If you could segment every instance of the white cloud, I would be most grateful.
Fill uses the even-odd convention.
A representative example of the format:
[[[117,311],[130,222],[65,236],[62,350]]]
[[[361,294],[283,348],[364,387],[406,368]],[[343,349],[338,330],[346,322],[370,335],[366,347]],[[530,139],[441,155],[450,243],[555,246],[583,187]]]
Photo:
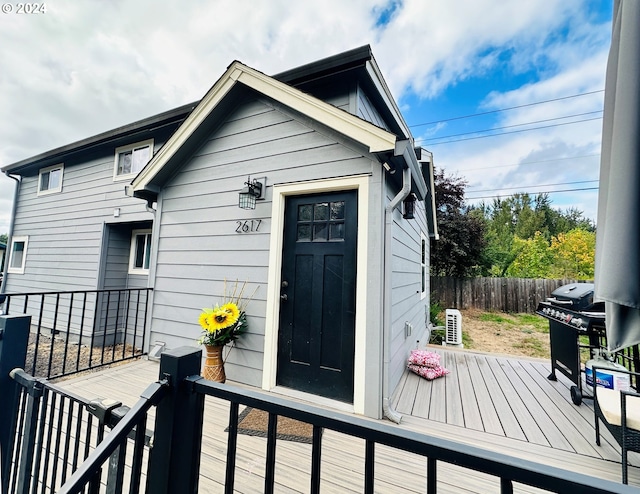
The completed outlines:
[[[569,15],[574,15],[580,8],[581,0],[507,0],[499,2],[492,0],[458,0],[443,2],[426,2],[422,0],[405,0],[401,11],[380,37],[378,55],[389,72],[388,80],[398,95],[409,89],[425,97],[434,97],[450,85],[470,76],[485,73],[496,68],[498,52],[511,51],[511,58],[527,64],[535,63],[531,56],[551,33],[566,22]]]
[[[48,5],[48,13],[28,16],[0,15],[0,85],[0,166],[193,101],[201,97],[234,59],[270,74],[369,43],[396,97],[409,108],[409,94],[432,99],[465,78],[488,75],[506,61],[514,74],[539,66],[546,80],[505,94],[495,93],[484,102],[487,107],[510,105],[597,87],[601,82],[593,67],[602,70],[604,29],[596,28],[581,16],[585,0],[451,0],[444,2],[374,0],[310,0],[305,2],[230,0],[179,2],[135,1],[78,2],[59,0]],[[553,134],[537,143],[523,136],[502,145],[476,142],[442,151],[434,149],[441,164],[452,158],[468,166],[484,160],[517,161],[553,146]],[[3,175],[0,179],[0,233],[8,231],[8,219],[14,183]],[[568,131],[559,138],[577,150],[586,145]],[[378,14],[395,3],[396,9],[384,25],[376,25]],[[524,118],[537,118],[535,110],[512,115]],[[597,140],[597,130],[589,129],[589,147]],[[554,41],[553,33],[568,29],[570,33]],[[584,54],[597,52],[599,58],[584,59]]]

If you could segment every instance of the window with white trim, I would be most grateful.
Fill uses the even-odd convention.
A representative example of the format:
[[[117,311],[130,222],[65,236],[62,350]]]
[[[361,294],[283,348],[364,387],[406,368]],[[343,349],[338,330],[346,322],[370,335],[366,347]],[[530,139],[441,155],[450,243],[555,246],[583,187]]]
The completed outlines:
[[[151,230],[133,230],[132,235],[130,256],[129,271],[130,274],[147,274],[149,271],[149,266],[151,247]]]
[[[149,161],[153,154],[153,139],[142,141],[137,143],[117,148],[115,153],[114,176],[114,180],[118,180],[122,179],[131,178],[137,175]]]
[[[61,192],[62,190],[63,174],[64,168],[63,164],[60,164],[44,168],[39,171],[38,188],[37,195],[43,195],[53,193]]]
[[[17,236],[12,238],[11,247],[9,257],[9,263],[7,273],[24,274],[27,253],[28,241],[28,236]]]
[[[427,257],[428,253],[427,246],[427,238],[423,232],[421,232],[421,299],[424,299],[427,295],[427,288],[428,284],[427,282],[428,270]]]

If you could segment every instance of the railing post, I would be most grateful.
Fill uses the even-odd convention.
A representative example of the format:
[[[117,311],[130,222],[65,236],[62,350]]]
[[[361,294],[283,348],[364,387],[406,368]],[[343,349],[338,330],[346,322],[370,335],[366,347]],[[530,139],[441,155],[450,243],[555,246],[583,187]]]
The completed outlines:
[[[204,401],[204,395],[192,392],[189,385],[184,381],[186,377],[200,374],[202,350],[192,347],[181,347],[161,354],[160,379],[168,379],[170,383],[170,392],[157,406],[153,447],[150,453],[147,483],[147,491],[155,494],[184,493],[197,493],[198,486]]]
[[[9,469],[13,447],[13,435],[18,407],[18,384],[8,375],[15,367],[24,368],[25,364],[31,317],[26,315],[1,315],[0,320],[0,395],[2,399],[2,406],[0,406],[0,467],[3,477],[0,481],[0,490],[3,494],[8,492]]]

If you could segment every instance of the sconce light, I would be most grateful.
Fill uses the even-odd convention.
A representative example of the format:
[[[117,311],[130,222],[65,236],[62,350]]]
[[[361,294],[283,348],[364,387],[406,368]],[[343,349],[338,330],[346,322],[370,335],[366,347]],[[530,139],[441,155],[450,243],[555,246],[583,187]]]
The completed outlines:
[[[245,183],[246,187],[241,190],[239,194],[239,208],[244,209],[255,209],[257,199],[264,199],[264,193],[266,182],[265,178],[252,180],[249,176]]]
[[[410,193],[403,202],[404,207],[404,211],[403,218],[408,219],[414,219],[415,202],[417,198],[414,193]]]

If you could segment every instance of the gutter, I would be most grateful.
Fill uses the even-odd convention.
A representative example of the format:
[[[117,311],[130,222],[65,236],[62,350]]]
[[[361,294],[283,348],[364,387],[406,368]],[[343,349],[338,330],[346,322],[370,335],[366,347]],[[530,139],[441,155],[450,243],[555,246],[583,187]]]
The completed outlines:
[[[21,181],[19,177],[12,176],[8,171],[4,172],[7,177],[16,181],[14,196],[12,205],[7,243],[7,250],[5,253],[5,264],[3,270],[3,280],[0,289],[0,294],[6,293],[5,292],[7,281],[7,274],[11,251],[12,239],[14,226],[19,192]]]
[[[382,385],[383,395],[382,401],[384,416],[394,422],[399,424],[403,416],[392,408],[390,401],[389,370],[390,357],[391,329],[392,324],[391,315],[392,287],[391,283],[392,275],[392,252],[391,245],[393,240],[392,236],[393,214],[394,209],[411,193],[412,170],[408,167],[403,170],[403,184],[401,189],[398,193],[385,208],[384,245],[384,284],[383,313],[383,381]],[[398,148],[396,145],[396,155],[405,153],[397,153]]]

